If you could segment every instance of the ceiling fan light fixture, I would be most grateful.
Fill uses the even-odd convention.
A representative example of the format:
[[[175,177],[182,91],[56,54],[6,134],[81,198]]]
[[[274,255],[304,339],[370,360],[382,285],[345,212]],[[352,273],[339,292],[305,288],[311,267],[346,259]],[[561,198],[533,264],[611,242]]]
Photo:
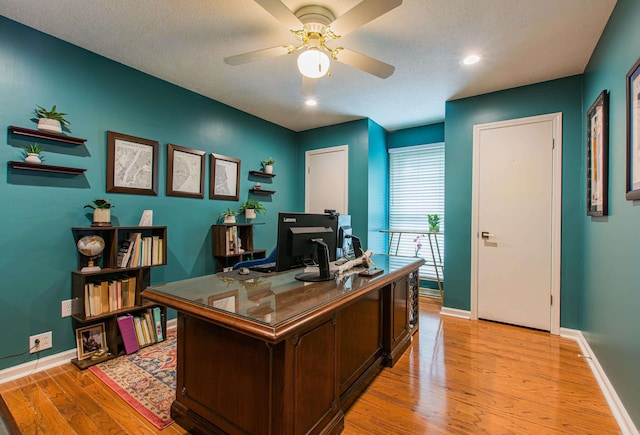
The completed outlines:
[[[297,62],[300,73],[305,76],[311,78],[319,78],[327,74],[329,68],[330,62],[328,55],[322,51],[316,48],[309,48],[301,53],[298,57]]]
[[[467,65],[472,65],[480,61],[481,57],[479,55],[475,54],[472,54],[466,57],[462,60],[462,64]]]
[[[312,98],[307,98],[305,101],[305,105],[310,106],[316,106],[318,103],[316,99]]]

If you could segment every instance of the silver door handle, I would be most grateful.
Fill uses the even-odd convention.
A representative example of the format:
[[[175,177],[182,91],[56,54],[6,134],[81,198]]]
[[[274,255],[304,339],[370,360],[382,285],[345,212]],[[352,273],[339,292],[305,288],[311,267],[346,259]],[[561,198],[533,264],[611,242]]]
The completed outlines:
[[[481,235],[482,239],[489,239],[491,237],[495,237],[495,235],[491,233],[484,231],[480,233],[482,234]]]

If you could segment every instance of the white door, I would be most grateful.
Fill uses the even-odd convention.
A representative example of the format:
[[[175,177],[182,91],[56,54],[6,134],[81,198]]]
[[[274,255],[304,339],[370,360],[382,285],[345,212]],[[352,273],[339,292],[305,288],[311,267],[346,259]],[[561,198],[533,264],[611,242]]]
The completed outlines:
[[[552,330],[552,296],[555,292],[554,286],[559,283],[559,263],[554,249],[560,240],[553,240],[559,233],[559,222],[557,218],[560,190],[556,191],[560,175],[556,167],[560,144],[554,143],[559,115],[551,115],[474,126],[474,201],[475,275],[477,290],[477,318],[486,319],[545,330]]]
[[[305,152],[306,167],[305,186],[305,213],[323,213],[325,209],[335,210],[341,214],[348,214],[348,145],[309,151]]]

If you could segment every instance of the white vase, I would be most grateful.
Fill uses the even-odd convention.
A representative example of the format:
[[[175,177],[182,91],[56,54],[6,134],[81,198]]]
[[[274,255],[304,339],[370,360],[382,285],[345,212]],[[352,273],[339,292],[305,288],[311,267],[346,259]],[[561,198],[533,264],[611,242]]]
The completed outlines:
[[[92,226],[111,226],[110,209],[105,209],[95,208],[93,215],[93,222]]]
[[[232,216],[225,216],[224,219],[224,223],[226,223],[231,224],[236,223],[236,219],[235,215],[230,215]]]
[[[44,118],[39,118],[38,125],[38,129],[41,130],[45,130],[60,133],[62,132],[61,124],[60,121],[52,119]]]
[[[255,209],[245,209],[245,218],[248,219],[255,219],[256,217],[256,213]]]
[[[25,157],[25,162],[33,163],[35,164],[39,164],[41,163],[41,159],[40,159],[38,154],[34,153],[28,153],[26,159]]]
[[[272,174],[273,172],[273,166],[271,165],[265,165],[264,168],[264,172],[268,174]]]

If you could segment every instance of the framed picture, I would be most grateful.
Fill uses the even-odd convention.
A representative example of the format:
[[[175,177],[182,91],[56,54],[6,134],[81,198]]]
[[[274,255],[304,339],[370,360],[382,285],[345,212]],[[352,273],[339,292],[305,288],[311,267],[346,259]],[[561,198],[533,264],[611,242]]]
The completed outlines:
[[[167,196],[180,196],[196,198],[204,198],[204,190],[205,152],[172,144],[168,144],[167,175],[167,181],[166,192]]]
[[[209,306],[230,312],[236,313],[238,309],[238,290],[233,290],[222,294],[209,296],[207,302]]]
[[[108,131],[107,146],[107,173],[106,192],[157,195],[158,149],[159,142]]]
[[[82,360],[90,357],[94,354],[102,349],[106,349],[107,347],[105,328],[105,323],[101,323],[76,329],[76,336],[78,360]]]
[[[606,216],[608,213],[608,176],[609,120],[609,96],[607,90],[601,92],[587,112],[587,215],[594,216]]]
[[[235,158],[212,153],[211,158],[210,191],[210,199],[229,200],[239,200],[240,160]]]
[[[631,200],[636,200],[640,199],[640,57],[635,63],[626,76],[627,103],[626,107],[627,119],[627,186],[626,199]]]

